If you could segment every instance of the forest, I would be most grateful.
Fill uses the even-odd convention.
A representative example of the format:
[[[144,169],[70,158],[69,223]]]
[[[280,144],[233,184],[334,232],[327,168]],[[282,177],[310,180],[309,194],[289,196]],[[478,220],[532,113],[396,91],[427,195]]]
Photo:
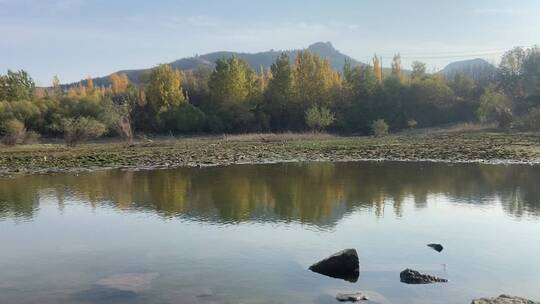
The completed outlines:
[[[34,142],[39,138],[64,138],[69,146],[86,140],[102,137],[121,137],[131,144],[135,134],[157,135],[245,133],[252,132],[302,132],[306,131],[379,136],[407,129],[441,126],[457,122],[478,122],[494,124],[499,128],[533,131],[540,131],[540,47],[524,48],[516,47],[503,55],[495,77],[488,79],[473,79],[460,74],[448,78],[440,74],[426,73],[426,63],[413,62],[410,72],[404,72],[399,55],[394,56],[391,66],[391,73],[383,73],[378,56],[374,56],[371,65],[355,65],[345,62],[341,72],[334,71],[328,61],[307,50],[301,51],[292,63],[287,54],[280,55],[268,70],[253,71],[246,62],[235,57],[217,60],[214,70],[203,68],[186,71],[176,70],[165,64],[155,67],[145,78],[142,84],[131,84],[126,74],[111,74],[109,86],[95,86],[91,76],[75,85],[65,87],[56,76],[49,87],[37,87],[29,74],[22,70],[0,75],[0,136],[4,144],[9,145]]]

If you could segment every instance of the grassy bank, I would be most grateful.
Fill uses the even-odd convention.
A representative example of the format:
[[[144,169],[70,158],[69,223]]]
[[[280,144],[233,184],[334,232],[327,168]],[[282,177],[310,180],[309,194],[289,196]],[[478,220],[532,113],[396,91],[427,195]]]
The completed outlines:
[[[457,132],[407,133],[379,138],[367,137],[340,137],[328,135],[298,134],[255,134],[213,137],[181,138],[163,138],[151,140],[138,140],[133,147],[126,147],[119,141],[91,143],[73,147],[67,147],[62,144],[47,144],[25,145],[12,147],[0,146],[0,175],[9,175],[19,173],[41,173],[108,168],[154,168],[188,166],[222,165],[242,163],[257,163],[303,161],[341,161],[370,159],[375,160],[431,160],[457,162],[475,162],[540,163],[540,134],[524,133],[508,133],[480,131]]]

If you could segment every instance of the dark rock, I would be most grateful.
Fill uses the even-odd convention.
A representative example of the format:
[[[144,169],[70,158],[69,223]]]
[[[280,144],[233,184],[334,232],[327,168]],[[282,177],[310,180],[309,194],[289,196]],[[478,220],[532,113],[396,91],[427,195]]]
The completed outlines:
[[[438,252],[440,252],[445,248],[440,244],[429,244],[426,246],[430,247]]]
[[[350,282],[357,282],[359,275],[359,262],[357,253],[355,249],[347,249],[336,253],[331,256],[312,265],[309,269],[314,272],[322,274],[330,277],[342,279],[346,280]]]
[[[523,298],[510,296],[508,295],[500,295],[499,297],[495,298],[483,298],[477,299],[472,301],[471,304],[539,304],[540,302],[534,302],[534,301]]]
[[[402,283],[411,284],[428,284],[433,283],[448,282],[448,280],[441,278],[429,275],[423,274],[417,271],[409,269],[406,269],[400,273],[400,280]]]
[[[336,295],[336,299],[341,302],[357,302],[363,300],[368,300],[368,298],[362,293],[355,293],[349,294],[339,293]]]

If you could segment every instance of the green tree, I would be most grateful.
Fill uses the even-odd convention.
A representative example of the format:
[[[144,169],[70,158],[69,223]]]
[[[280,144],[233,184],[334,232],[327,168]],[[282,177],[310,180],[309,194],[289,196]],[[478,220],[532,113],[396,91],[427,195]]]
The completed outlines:
[[[483,94],[480,99],[480,105],[477,112],[478,117],[480,121],[485,122],[496,122],[499,126],[504,128],[510,126],[512,119],[512,112],[510,99],[506,95],[503,91],[498,89],[494,86],[489,86]]]
[[[8,70],[7,75],[0,75],[0,100],[6,100],[10,101],[17,100],[30,100],[33,96],[33,92],[35,88],[35,84],[33,80],[26,71],[22,70],[15,72]]]
[[[210,78],[208,85],[209,86],[210,104],[206,106],[207,110],[213,115],[219,117],[222,122],[226,132],[239,131],[248,131],[254,126],[254,115],[253,111],[257,108],[261,96],[260,87],[254,73],[246,62],[235,57],[227,59],[221,59],[216,62],[216,67]]]
[[[401,57],[399,53],[395,55],[394,56],[391,65],[392,76],[393,75],[399,78],[401,75]]]
[[[295,104],[293,102],[293,68],[290,62],[289,56],[286,53],[282,53],[271,66],[272,77],[270,80],[264,97],[266,110],[270,116],[272,129],[281,130],[293,127],[295,123],[293,112],[297,112],[297,110],[293,108]]]
[[[323,131],[327,127],[331,125],[335,120],[335,115],[326,107],[313,106],[307,110],[305,114],[305,120],[308,127],[312,130],[318,132]]]
[[[419,79],[423,78],[426,74],[426,64],[422,62],[418,61],[414,61],[412,64],[412,69],[411,78],[415,79]]]

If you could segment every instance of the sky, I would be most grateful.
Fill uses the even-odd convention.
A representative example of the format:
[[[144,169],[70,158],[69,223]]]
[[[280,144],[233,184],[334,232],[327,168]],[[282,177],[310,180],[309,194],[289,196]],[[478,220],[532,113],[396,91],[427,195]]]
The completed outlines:
[[[449,62],[473,58],[482,58],[496,64],[502,53],[515,46],[529,46],[540,44],[540,0],[414,0],[402,1],[378,0],[269,0],[265,1],[247,0],[153,0],[0,0],[0,73],[12,70],[25,69],[32,75],[38,85],[49,85],[56,74],[63,83],[78,81],[89,76],[103,76],[122,69],[147,68],[197,54],[224,50],[250,52],[304,48],[317,41],[330,41],[337,50],[366,63],[376,53],[383,56],[383,65],[388,66],[393,54],[400,52],[405,69],[415,60],[426,62],[430,71],[441,69]]]

